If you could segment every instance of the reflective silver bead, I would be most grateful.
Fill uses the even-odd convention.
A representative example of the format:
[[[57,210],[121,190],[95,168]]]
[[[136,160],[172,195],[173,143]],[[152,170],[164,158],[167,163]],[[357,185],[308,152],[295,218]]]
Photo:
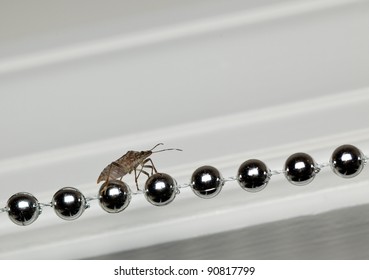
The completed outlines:
[[[152,204],[156,206],[161,206],[166,205],[173,201],[176,195],[177,191],[177,183],[172,177],[167,174],[163,173],[156,173],[148,178],[145,184],[144,194],[146,199]]]
[[[70,187],[66,187],[61,189],[55,193],[52,199],[52,206],[56,214],[61,218],[68,221],[73,220],[79,218],[87,207],[87,203],[85,198],[81,192],[78,189]]]
[[[196,169],[192,175],[191,180],[191,187],[194,193],[198,196],[202,198],[212,198],[219,194],[224,184],[224,181],[219,171],[215,167],[209,166],[203,166]]]
[[[286,179],[291,183],[295,185],[305,185],[309,183],[314,179],[316,174],[319,170],[316,163],[311,156],[305,153],[297,153],[292,155],[286,160],[284,168]]]
[[[239,168],[237,176],[237,180],[240,186],[245,190],[251,192],[257,192],[265,188],[269,181],[271,176],[271,173],[265,163],[259,160],[255,159],[250,159],[241,164]]]
[[[109,213],[117,213],[122,211],[129,205],[131,198],[131,191],[128,185],[122,181],[118,180],[110,180],[107,185],[105,181],[105,183],[101,185],[99,192],[99,203],[103,210]]]
[[[363,169],[365,161],[363,153],[356,147],[352,145],[343,145],[335,149],[335,150],[332,154],[330,161],[331,167],[334,173],[343,178],[351,178],[357,176]]]
[[[35,221],[38,217],[41,212],[41,208],[39,202],[34,196],[30,194],[25,192],[21,192],[13,195],[8,199],[7,205],[8,215],[11,221],[18,225],[23,226],[29,225]]]

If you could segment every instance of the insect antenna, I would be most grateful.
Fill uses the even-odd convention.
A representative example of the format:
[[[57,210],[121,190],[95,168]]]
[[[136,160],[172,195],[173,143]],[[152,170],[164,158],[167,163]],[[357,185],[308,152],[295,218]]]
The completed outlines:
[[[153,151],[156,147],[160,145],[164,145],[163,143],[159,143],[157,144],[151,149],[149,150],[154,152],[151,153],[156,153],[166,151],[174,150],[178,151],[182,151],[181,149],[173,148],[164,149],[156,151]]]
[[[164,145],[164,143],[160,143],[156,144],[153,148],[150,149],[151,152],[153,150],[160,145]]]
[[[184,151],[181,149],[174,148],[170,148],[168,149],[164,149],[156,151],[151,152],[154,153],[156,153],[165,151],[169,151],[173,150],[178,151]]]

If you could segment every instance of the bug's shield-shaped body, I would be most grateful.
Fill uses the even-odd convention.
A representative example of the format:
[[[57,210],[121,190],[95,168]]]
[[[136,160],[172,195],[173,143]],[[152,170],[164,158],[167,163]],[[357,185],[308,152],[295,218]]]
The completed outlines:
[[[145,159],[149,157],[152,153],[152,151],[129,151],[118,159],[105,167],[98,178],[97,183],[103,181],[107,181],[123,177],[124,175],[129,174],[137,168],[138,166],[143,164]]]

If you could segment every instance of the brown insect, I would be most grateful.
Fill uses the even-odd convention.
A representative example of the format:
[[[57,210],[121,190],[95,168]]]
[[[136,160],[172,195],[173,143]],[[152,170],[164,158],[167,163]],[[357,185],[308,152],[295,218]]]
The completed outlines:
[[[157,173],[157,170],[152,160],[148,157],[154,153],[172,150],[183,151],[180,149],[176,149],[172,148],[155,151],[153,151],[156,147],[164,143],[159,143],[149,150],[145,151],[129,151],[121,157],[110,164],[104,168],[97,180],[97,183],[104,181],[108,183],[110,179],[113,180],[118,178],[122,179],[126,174],[131,174],[134,170],[135,177],[135,181],[137,189],[139,190],[138,185],[138,179],[141,174],[142,173],[149,177],[149,176],[154,174],[154,172]],[[151,170],[149,174],[144,168],[147,168]],[[138,167],[139,171],[137,172]]]

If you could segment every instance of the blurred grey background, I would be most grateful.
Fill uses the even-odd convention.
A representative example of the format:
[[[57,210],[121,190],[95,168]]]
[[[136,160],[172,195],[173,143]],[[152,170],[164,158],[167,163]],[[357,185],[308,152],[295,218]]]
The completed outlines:
[[[177,242],[173,242],[112,254],[95,257],[94,259],[184,259],[230,259],[283,260],[287,259],[298,260],[305,260],[316,259],[320,260],[333,259],[344,260],[351,259],[356,260],[369,258],[369,245],[367,237],[369,233],[368,214],[369,207],[366,205],[339,210],[313,216],[308,216],[254,226],[244,229],[226,232],[203,237],[184,240]]]

